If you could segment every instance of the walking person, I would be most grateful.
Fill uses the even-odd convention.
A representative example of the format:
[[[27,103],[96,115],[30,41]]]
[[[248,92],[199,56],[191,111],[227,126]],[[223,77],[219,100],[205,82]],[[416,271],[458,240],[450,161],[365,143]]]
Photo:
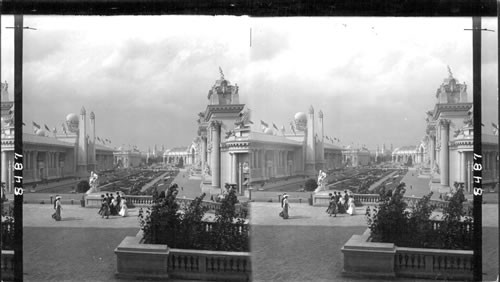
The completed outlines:
[[[98,212],[99,215],[102,215],[103,211],[103,207],[102,203],[105,199],[105,198],[104,194],[101,194],[101,206]]]
[[[61,211],[62,207],[61,202],[61,198],[60,196],[56,196],[54,204],[55,212],[52,216],[56,221],[60,221],[62,219],[61,216]]]
[[[330,217],[333,213],[335,218],[336,217],[337,211],[337,207],[336,200],[335,196],[330,193],[329,195],[330,197],[329,208],[328,206],[327,212],[329,215]]]
[[[353,197],[349,197],[348,204],[348,206],[347,213],[351,215],[351,216],[355,214],[355,208],[354,199]]]
[[[117,197],[116,195],[117,207],[117,212],[119,213],[121,209],[121,203],[122,199],[121,198],[120,193],[118,190],[116,193]]]
[[[106,219],[108,219],[110,214],[108,201],[109,200],[105,197],[102,198],[101,209],[101,215],[103,219],[106,215]]]
[[[288,195],[284,195],[283,198],[284,198],[282,204],[283,202],[283,206],[282,215],[283,219],[288,219],[289,217],[289,210],[290,206],[288,200]]]
[[[119,215],[123,217],[124,217],[128,216],[128,208],[126,204],[126,200],[127,199],[123,198],[120,203],[121,206],[120,207]]]

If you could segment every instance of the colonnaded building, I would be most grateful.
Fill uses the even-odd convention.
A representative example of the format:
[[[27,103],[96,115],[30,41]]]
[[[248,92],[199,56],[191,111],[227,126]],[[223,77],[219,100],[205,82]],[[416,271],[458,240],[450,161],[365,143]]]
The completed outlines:
[[[241,194],[255,182],[300,176],[307,176],[316,177],[319,170],[326,170],[340,168],[342,164],[342,148],[326,142],[323,127],[323,114],[320,110],[316,120],[314,107],[310,107],[308,113],[299,112],[294,115],[294,133],[287,133],[283,130],[274,129],[267,126],[260,132],[251,129],[250,110],[240,103],[239,90],[237,84],[233,85],[221,73],[221,78],[217,80],[208,93],[208,104],[205,110],[198,115],[198,133],[192,144],[186,148],[182,148],[168,152],[164,157],[177,161],[179,157],[186,158],[186,163],[190,163],[193,167],[202,177],[202,191],[216,191],[228,184],[234,185]]]
[[[393,151],[393,161],[405,163],[412,159],[414,164],[418,164],[420,175],[430,177],[430,190],[444,192],[454,187],[456,183],[464,187],[465,191],[472,193],[473,138],[472,103],[467,93],[467,84],[458,82],[449,69],[449,75],[438,88],[436,94],[436,103],[433,109],[427,112],[426,123],[426,134],[419,145],[399,148]],[[482,144],[484,159],[483,182],[486,187],[495,186],[498,181],[498,138],[487,134],[482,134]]]
[[[92,111],[87,119],[86,110],[82,107],[80,115],[72,114],[67,115],[64,128],[64,133],[51,132],[38,126],[33,134],[23,132],[23,155],[24,159],[23,180],[25,184],[35,183],[40,181],[61,179],[75,177],[88,177],[91,171],[102,171],[114,169],[113,149],[96,143],[95,116]],[[1,180],[6,186],[7,192],[12,192],[13,186],[14,140],[14,129],[13,102],[8,100],[7,83],[2,83],[2,124],[1,141],[2,167]],[[91,122],[88,131],[87,122]]]

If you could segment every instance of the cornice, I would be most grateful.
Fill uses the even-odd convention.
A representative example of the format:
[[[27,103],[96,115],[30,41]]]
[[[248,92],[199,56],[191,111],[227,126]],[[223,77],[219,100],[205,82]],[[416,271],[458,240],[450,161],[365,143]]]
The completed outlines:
[[[205,121],[209,121],[211,117],[212,114],[217,113],[238,113],[242,111],[245,105],[243,104],[220,104],[218,105],[207,105],[207,107],[205,113]]]

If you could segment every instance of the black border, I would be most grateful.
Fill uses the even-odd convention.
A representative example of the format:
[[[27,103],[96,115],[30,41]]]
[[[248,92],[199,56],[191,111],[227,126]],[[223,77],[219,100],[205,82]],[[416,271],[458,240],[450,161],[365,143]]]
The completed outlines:
[[[23,121],[22,116],[23,104],[22,100],[23,96],[22,91],[23,81],[22,77],[23,71],[23,15],[15,15],[14,40],[14,79],[15,83],[14,88],[14,116],[15,120],[14,147],[14,154],[22,157],[14,156],[14,167],[18,164],[23,164],[23,135],[22,125]],[[14,258],[15,262],[14,269],[14,281],[23,281],[23,178],[23,170],[14,168],[14,230],[15,234],[14,247]]]
[[[320,0],[314,1],[306,0],[188,0],[49,0],[1,0],[0,4],[1,14],[48,15],[52,14],[65,15],[237,15],[247,15],[257,17],[322,16],[392,16],[420,17],[424,16],[439,17],[470,17],[474,16],[497,17],[500,27],[500,0],[366,0]],[[474,249],[474,281],[482,281],[482,223],[482,196],[475,195],[473,212],[474,218],[474,232],[476,245]],[[481,154],[481,103],[480,82],[481,74],[476,69],[473,63],[474,143],[474,153]],[[20,250],[15,258],[17,263],[15,270],[16,280],[22,280],[22,208],[23,198],[22,194],[15,196],[14,207],[16,238],[16,250]],[[22,75],[15,79],[15,152],[22,155],[22,86]],[[474,176],[481,176],[481,171],[474,170]],[[22,70],[22,65],[15,68],[15,73]],[[22,170],[15,172],[15,176],[22,176]],[[473,186],[482,189],[481,182]],[[16,186],[22,188],[22,182]],[[500,109],[500,93],[498,104]],[[500,55],[498,60],[500,66]],[[500,75],[498,80],[500,85]],[[498,117],[500,122],[500,112]],[[498,37],[500,42],[500,33]]]
[[[469,16],[497,16],[497,2],[493,0],[2,0],[5,14],[12,14],[21,13],[26,15],[45,14],[84,15],[216,15],[245,15],[261,17],[316,16],[436,16],[444,17]]]

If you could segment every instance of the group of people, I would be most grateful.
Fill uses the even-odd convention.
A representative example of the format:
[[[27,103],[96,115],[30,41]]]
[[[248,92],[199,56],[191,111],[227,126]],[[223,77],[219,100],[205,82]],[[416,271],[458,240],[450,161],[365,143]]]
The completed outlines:
[[[101,197],[102,198],[101,207],[98,213],[103,218],[109,219],[109,215],[115,216],[119,215],[123,217],[128,216],[128,210],[125,198],[121,197],[119,192],[116,192],[116,197],[109,193],[106,193],[106,195],[102,194]]]
[[[351,216],[355,214],[355,210],[354,197],[350,196],[349,195],[347,191],[344,191],[344,193],[342,196],[341,192],[336,192],[336,191],[332,193],[329,193],[330,198],[329,205],[326,211],[329,215],[330,216],[334,215],[335,218],[337,214],[344,214],[346,213],[351,215]]]

